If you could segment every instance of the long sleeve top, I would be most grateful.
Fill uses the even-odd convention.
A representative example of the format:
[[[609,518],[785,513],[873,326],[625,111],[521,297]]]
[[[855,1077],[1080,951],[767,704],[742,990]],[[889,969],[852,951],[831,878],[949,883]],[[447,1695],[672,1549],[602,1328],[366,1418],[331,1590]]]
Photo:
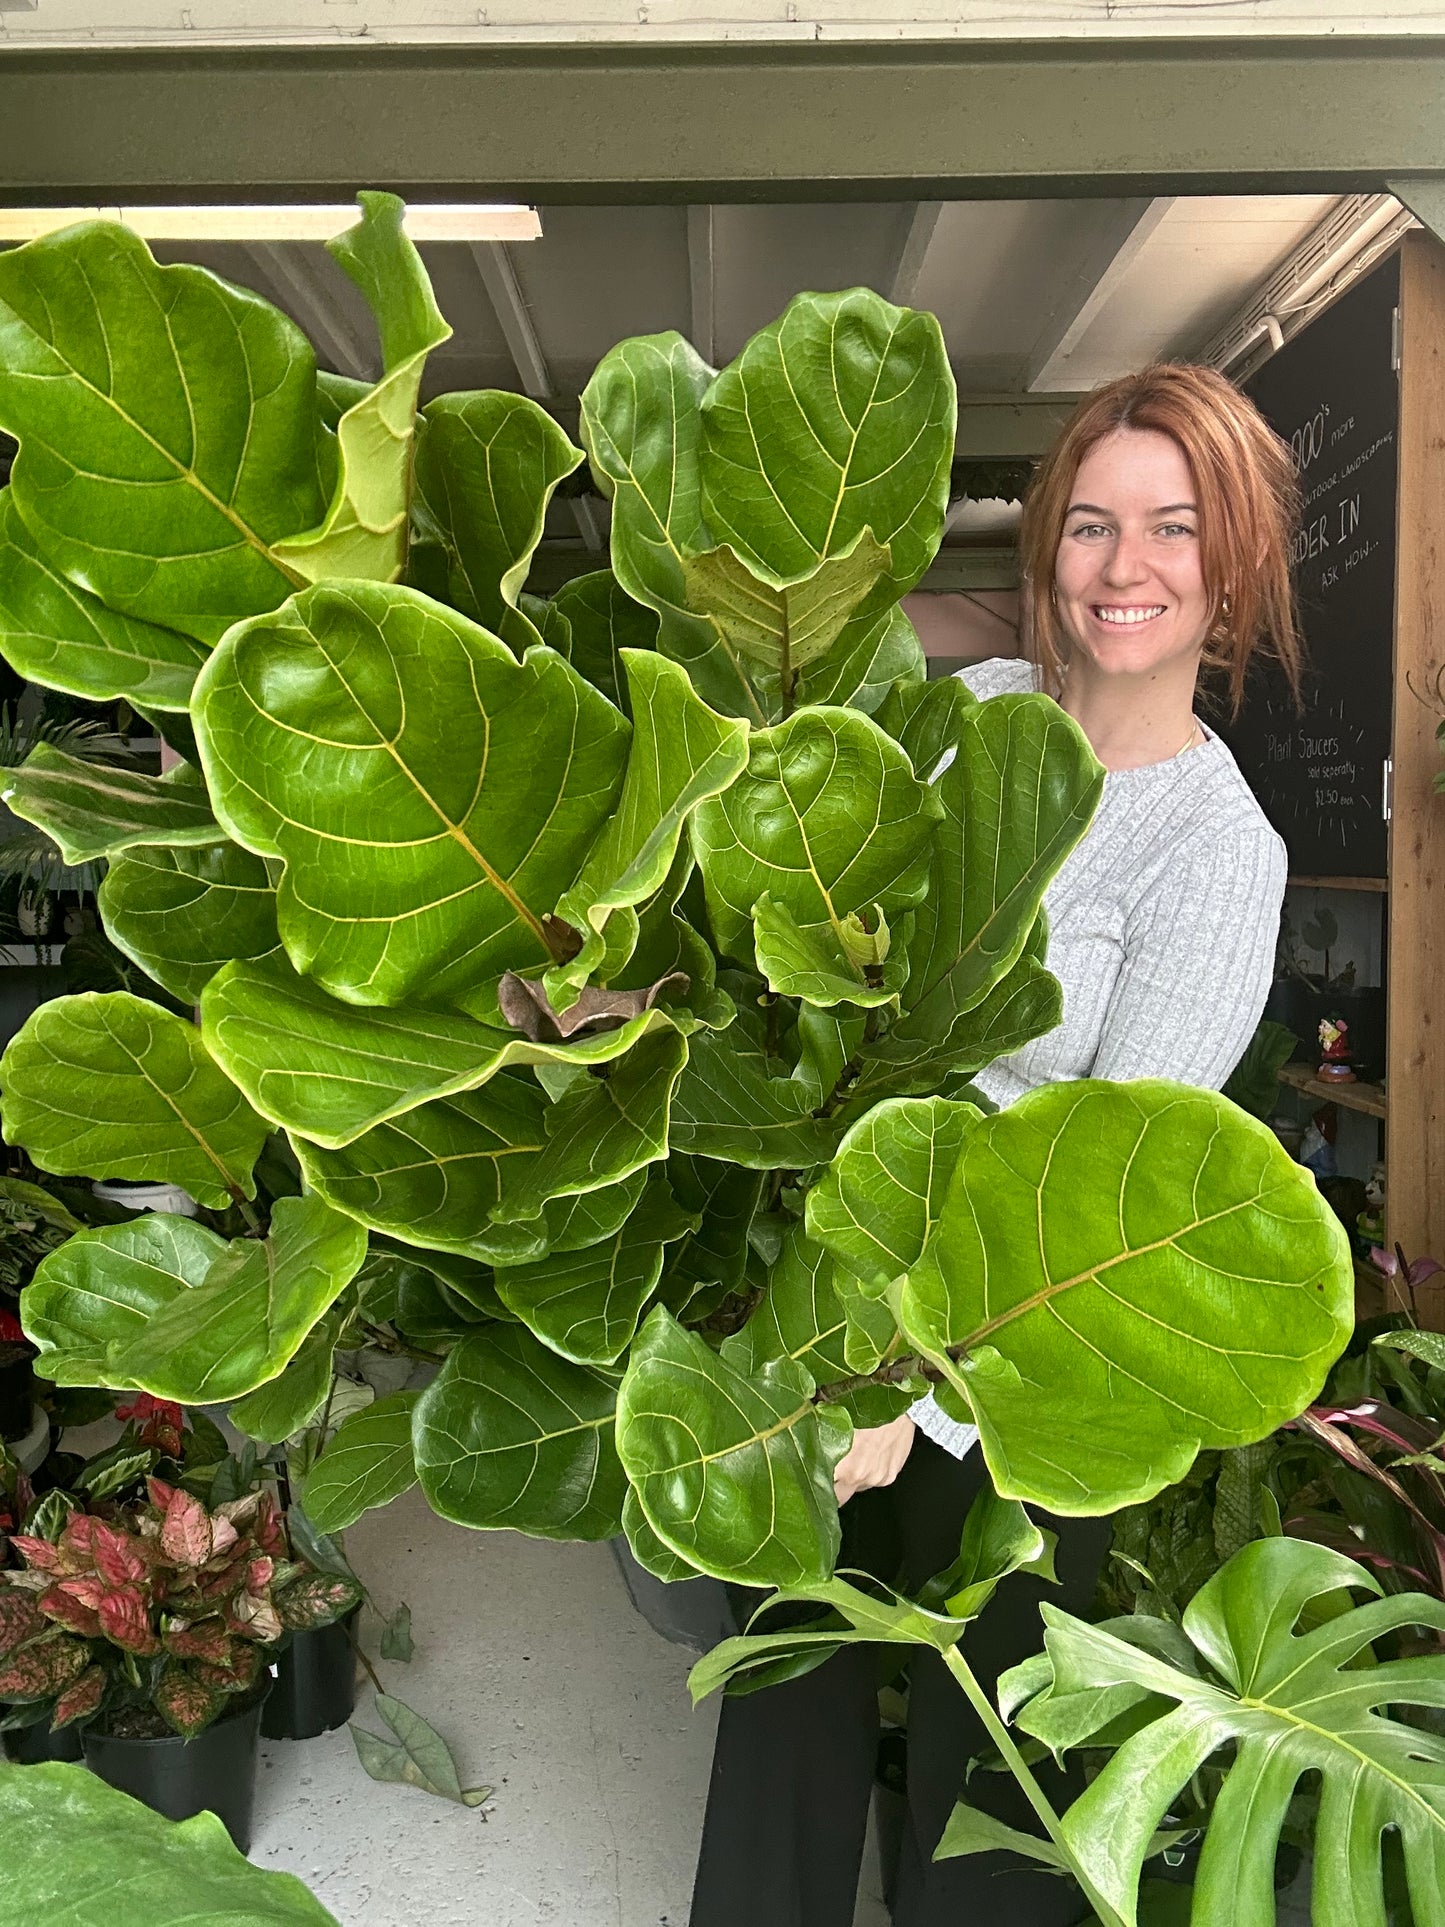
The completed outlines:
[[[1083,1078],[1164,1078],[1217,1090],[1232,1071],[1258,1023],[1270,983],[1286,869],[1286,852],[1222,741],[1202,726],[1205,742],[1161,763],[1107,773],[1097,815],[1045,893],[1049,938],[1046,962],[1063,988],[1063,1019],[1054,1030],[985,1068],[974,1080],[1001,1109],[1040,1083]],[[959,674],[979,698],[1037,690],[1037,670],[1022,658],[982,662]],[[958,1457],[971,1448],[976,1429],[949,1419],[929,1396],[911,1410],[918,1427]]]

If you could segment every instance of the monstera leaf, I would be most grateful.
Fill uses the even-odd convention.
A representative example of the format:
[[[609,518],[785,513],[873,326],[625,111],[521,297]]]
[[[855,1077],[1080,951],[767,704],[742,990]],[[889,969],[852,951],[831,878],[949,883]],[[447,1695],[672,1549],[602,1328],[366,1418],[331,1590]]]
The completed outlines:
[[[723,793],[699,806],[692,819],[693,844],[706,886],[709,916],[720,948],[748,960],[753,950],[752,908],[765,895],[788,910],[795,925],[820,928],[840,952],[840,965],[862,989],[865,971],[847,964],[848,913],[902,907],[916,902],[927,884],[931,836],[943,809],[933,792],[919,782],[901,748],[868,718],[855,710],[806,709],[771,730],[754,732],[747,771]],[[759,962],[767,970],[772,959],[760,950]]]
[[[1393,1830],[1402,1850],[1413,1916],[1424,1927],[1445,1921],[1439,1870],[1445,1847],[1445,1745],[1434,1731],[1394,1716],[1399,1707],[1445,1707],[1445,1660],[1438,1653],[1371,1664],[1370,1645],[1407,1626],[1445,1630],[1445,1603],[1415,1593],[1377,1599],[1302,1632],[1295,1627],[1310,1602],[1351,1589],[1380,1592],[1369,1571],[1326,1547],[1277,1537],[1246,1545],[1196,1595],[1184,1612],[1182,1632],[1164,1626],[1146,1640],[1134,1619],[1093,1627],[1045,1603],[1046,1653],[1000,1679],[1000,1702],[1022,1728],[1056,1749],[1099,1742],[1102,1729],[1131,1709],[1136,1727],[1062,1819],[1065,1840],[1096,1886],[1132,1927],[1137,1883],[1155,1832],[1196,1770],[1226,1748],[1224,1784],[1213,1806],[1194,1883],[1193,1927],[1264,1927],[1275,1920],[1274,1869],[1280,1831],[1301,1778],[1319,1775],[1319,1814],[1313,1843],[1313,1919],[1320,1922],[1383,1922],[1381,1836]]]
[[[534,650],[520,665],[506,646],[463,618],[400,586],[353,583],[306,590],[273,616],[236,626],[208,663],[197,687],[193,713],[215,808],[235,841],[287,864],[278,899],[278,926],[292,964],[347,1002],[393,1005],[421,992],[432,1002],[453,998],[503,971],[554,959],[559,947],[546,922],[621,793],[629,729],[616,710],[548,649]]]
[[[416,516],[423,540],[439,545],[445,558],[448,598],[454,606],[509,644],[519,656],[543,638],[519,606],[519,598],[544,527],[547,505],[557,484],[585,459],[546,411],[530,398],[502,391],[439,396],[424,409],[416,463]]]
[[[561,1359],[521,1325],[483,1329],[457,1346],[418,1403],[414,1423],[416,1466],[427,1500],[441,1516],[475,1528],[513,1528],[547,1538],[598,1539],[614,1536],[620,1529],[625,1482],[613,1438],[616,1380],[596,1370]]]
[[[274,889],[265,862],[232,842],[224,841],[202,848],[139,846],[113,858],[99,890],[98,903],[105,929],[112,942],[176,998],[194,1004],[217,971],[233,959],[262,959],[278,950]]]
[[[617,1450],[649,1524],[661,1542],[698,1569],[738,1583],[761,1585],[799,1584],[824,1578],[831,1570],[840,1541],[832,1472],[851,1440],[852,1426],[841,1410],[812,1404],[813,1379],[789,1358],[771,1362],[753,1376],[736,1370],[660,1306],[652,1311],[631,1352],[617,1407]]]
[[[23,1326],[39,1353],[39,1369],[56,1385],[92,1385],[131,1390],[135,1383],[118,1363],[129,1346],[180,1292],[201,1286],[212,1265],[227,1251],[225,1241],[189,1218],[158,1212],[128,1222],[80,1232],[43,1259],[21,1299]]]
[[[359,1270],[367,1251],[363,1230],[315,1196],[281,1198],[275,1205],[266,1239],[236,1239],[217,1257],[204,1279],[176,1292],[119,1354],[118,1362],[128,1379],[157,1396],[193,1406],[242,1396],[280,1375],[310,1332]]]
[[[1320,1204],[1313,1175],[1290,1159],[1269,1129],[1213,1094],[1150,1079],[1117,1086],[1088,1080],[1038,1088],[999,1114],[969,1123],[929,1242],[899,1289],[895,1309],[906,1338],[940,1369],[976,1424],[997,1490],[1062,1513],[1099,1513],[1146,1499],[1184,1474],[1201,1448],[1249,1444],[1304,1409],[1353,1327],[1353,1269],[1343,1228]],[[918,1217],[915,1199],[875,1190],[876,1216],[896,1219],[899,1246]]]
[[[309,343],[292,323],[260,298],[191,266],[157,266],[141,239],[124,227],[94,222],[45,237],[0,256],[0,425],[21,442],[12,475],[12,504],[50,564],[113,610],[213,644],[236,619],[277,607],[300,579],[276,554],[275,544],[320,522],[331,483],[318,431],[315,359]]]
[[[15,814],[36,825],[56,842],[66,863],[79,866],[139,845],[201,846],[223,842],[223,834],[214,818],[205,786],[185,764],[159,778],[81,760],[43,741],[35,745],[23,766],[0,774],[0,796]]]
[[[8,491],[0,492],[0,653],[27,680],[96,702],[123,698],[140,707],[169,711],[183,711],[208,648],[194,638],[118,612],[67,578],[45,554],[23,522]]]
[[[202,997],[203,1036],[214,1058],[265,1117],[325,1149],[336,1149],[431,1100],[478,1088],[507,1068],[536,1065],[589,1069],[623,1056],[644,1036],[676,1025],[670,1013],[655,1007],[611,1030],[583,1034],[564,1042],[537,1041],[456,1013],[417,1006],[389,1009],[343,1004],[291,969],[283,957],[229,964],[210,981]]]
[[[276,558],[308,582],[339,576],[392,582],[401,575],[406,560],[417,399],[428,354],[450,337],[452,330],[437,310],[429,280],[416,250],[403,230],[404,205],[395,195],[372,191],[359,194],[362,222],[327,244],[328,251],[366,298],[380,330],[384,376],[342,413],[335,427],[338,455],[336,484],[324,519],[317,528],[276,543]]]
[[[12,1040],[0,1061],[0,1113],[7,1142],[22,1145],[41,1168],[58,1173],[179,1184],[203,1205],[223,1208],[238,1198],[255,1196],[252,1169],[270,1128],[210,1059],[194,1026],[147,1001],[126,993],[88,993],[42,1005]]]
[[[306,1478],[302,1496],[308,1520],[320,1531],[331,1535],[354,1523],[365,1511],[385,1504],[415,1484],[417,1476],[412,1443],[413,1414],[420,1394],[404,1390],[380,1399],[343,1421]]]

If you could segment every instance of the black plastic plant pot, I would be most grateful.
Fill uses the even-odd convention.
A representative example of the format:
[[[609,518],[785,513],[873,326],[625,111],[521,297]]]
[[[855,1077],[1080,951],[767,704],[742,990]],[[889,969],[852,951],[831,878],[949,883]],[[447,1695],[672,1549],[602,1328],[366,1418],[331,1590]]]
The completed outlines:
[[[73,1726],[62,1727],[59,1731],[52,1731],[47,1719],[27,1727],[8,1730],[3,1735],[5,1753],[14,1764],[32,1765],[55,1761],[69,1763],[79,1763],[83,1756],[80,1730]]]
[[[88,1727],[83,1736],[84,1762],[102,1779],[171,1820],[185,1820],[207,1809],[218,1816],[241,1854],[249,1852],[253,1816],[259,1733],[263,1702],[254,1698],[249,1704],[223,1716],[190,1740],[176,1735],[150,1739],[114,1737]]]
[[[30,1430],[34,1416],[34,1390],[33,1353],[27,1344],[0,1342],[0,1442],[9,1443],[25,1437]]]
[[[276,1660],[276,1674],[263,1711],[261,1731],[266,1738],[289,1740],[310,1739],[345,1724],[354,1710],[356,1697],[356,1657],[349,1633],[359,1609],[355,1608],[332,1625],[298,1632]]]

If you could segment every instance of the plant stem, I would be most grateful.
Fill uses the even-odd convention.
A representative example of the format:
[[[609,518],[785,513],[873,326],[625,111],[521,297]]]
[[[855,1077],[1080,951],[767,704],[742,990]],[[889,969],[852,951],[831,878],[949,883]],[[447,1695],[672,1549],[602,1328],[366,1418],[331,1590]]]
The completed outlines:
[[[357,1640],[353,1622],[345,1622],[348,1639],[356,1656],[360,1661],[376,1692],[384,1694],[386,1690],[368,1657]]]
[[[249,1234],[255,1238],[264,1239],[266,1234],[259,1218],[243,1194],[239,1186],[231,1186],[231,1195],[248,1229]]]
[[[338,1375],[333,1371],[322,1411],[317,1434],[317,1445],[312,1460],[312,1468],[318,1462],[325,1449],[327,1431],[334,1395],[338,1382]]]
[[[958,1646],[943,1652],[943,1660],[984,1724],[1055,1847],[1059,1850],[1105,1927],[1123,1927],[1122,1917],[1114,1907],[1099,1893],[1077,1859],[1064,1836],[1061,1821],[1002,1720],[973,1673]]]

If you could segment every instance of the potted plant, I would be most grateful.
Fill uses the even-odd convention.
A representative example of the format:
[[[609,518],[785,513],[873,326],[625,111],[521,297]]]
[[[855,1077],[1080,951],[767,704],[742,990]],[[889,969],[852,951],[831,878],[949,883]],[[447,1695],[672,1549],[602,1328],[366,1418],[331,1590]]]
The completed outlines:
[[[992,1116],[970,1076],[1059,1022],[1042,896],[1098,806],[1104,773],[1072,720],[1041,695],[974,703],[959,682],[932,683],[901,603],[939,547],[955,443],[957,398],[937,322],[862,290],[800,296],[719,372],[674,334],[620,342],[586,386],[579,448],[527,397],[479,392],[418,403],[426,358],[448,333],[393,196],[373,195],[332,253],[377,315],[384,373],[371,387],[319,375],[305,338],[263,300],[189,268],[157,265],[134,234],[92,223],[0,255],[0,425],[21,444],[0,516],[23,561],[0,592],[0,649],[29,674],[153,709],[184,763],[162,779],[94,773],[41,746],[5,778],[11,808],[109,868],[98,899],[105,931],[201,1023],[120,993],[80,995],[38,1011],[0,1062],[4,1132],[46,1170],[182,1184],[226,1229],[157,1214],[74,1236],[40,1267],[21,1314],[46,1374],[192,1403],[323,1381],[363,1269],[387,1256],[398,1302],[427,1303],[440,1368],[346,1418],[302,1490],[355,1515],[416,1483],[439,1514],[473,1528],[597,1540],[625,1533],[637,1561],[665,1582],[694,1573],[810,1594],[831,1587],[840,1538],[831,1474],[854,1429],[901,1413],[927,1386],[979,1435],[1003,1503],[1111,1511],[1182,1478],[1198,1452],[1256,1441],[1306,1408],[1349,1333],[1354,1278],[1344,1232],[1264,1125],[1217,1095],[1160,1083],[1059,1085]],[[556,486],[586,462],[610,506],[610,564],[538,603],[522,591]],[[132,342],[123,382],[99,400],[86,361],[99,315]],[[280,1141],[300,1174],[294,1196],[255,1180]],[[1129,1905],[1085,1874],[1110,1920]]]
[[[270,1680],[266,1664],[287,1628],[330,1623],[357,1603],[353,1584],[289,1559],[279,1515],[269,1493],[253,1493],[209,1511],[193,1494],[151,1477],[143,1504],[70,1513],[54,1539],[20,1535],[14,1541],[25,1570],[0,1575],[0,1693],[58,1730],[78,1724],[86,1761],[96,1773],[174,1820],[208,1809],[217,1813],[242,1851],[248,1846],[261,1703]]]

